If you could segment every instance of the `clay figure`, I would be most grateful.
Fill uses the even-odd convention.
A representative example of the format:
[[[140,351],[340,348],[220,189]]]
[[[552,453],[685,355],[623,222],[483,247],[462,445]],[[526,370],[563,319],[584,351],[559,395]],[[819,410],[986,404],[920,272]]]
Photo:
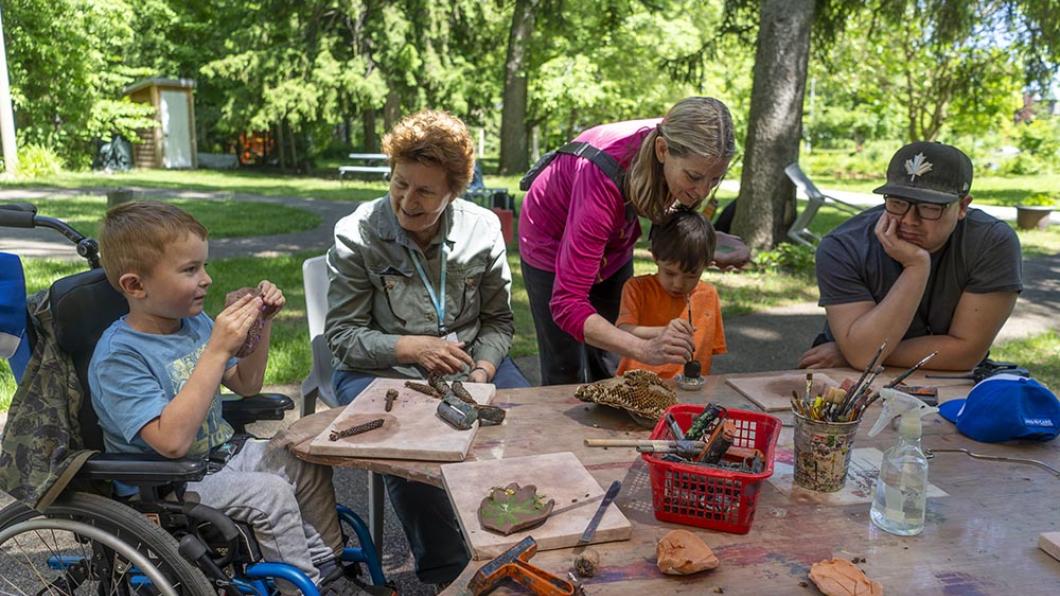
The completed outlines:
[[[543,523],[551,513],[555,503],[554,499],[547,499],[537,494],[535,485],[521,486],[517,483],[512,483],[504,487],[493,487],[480,504],[477,514],[482,528],[504,535],[535,527]]]
[[[253,353],[257,348],[264,325],[265,317],[270,315],[276,310],[274,306],[269,306],[263,305],[260,313],[248,331],[247,336],[240,348],[234,355],[237,358],[243,358]],[[248,287],[244,287],[226,294],[225,301],[225,307],[227,307],[247,294],[260,295],[260,290]]]

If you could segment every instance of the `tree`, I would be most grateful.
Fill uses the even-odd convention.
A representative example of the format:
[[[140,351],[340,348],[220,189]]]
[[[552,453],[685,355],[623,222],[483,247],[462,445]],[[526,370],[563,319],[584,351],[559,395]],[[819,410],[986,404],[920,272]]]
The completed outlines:
[[[535,12],[540,5],[540,0],[516,0],[512,16],[505,65],[504,90],[501,127],[500,172],[504,174],[512,174],[524,172],[529,168],[529,156],[527,126],[528,68],[530,39],[534,28]]]
[[[800,130],[806,68],[785,68],[806,59],[811,38],[801,32],[804,15],[812,15],[813,39],[820,52],[832,46],[851,16],[863,9],[894,26],[917,27],[937,52],[978,49],[975,43],[962,47],[962,41],[975,36],[979,26],[993,30],[1002,25],[1011,36],[1008,47],[1022,57],[1028,82],[1039,81],[1056,72],[1060,57],[1060,0],[979,0],[971,3],[965,0],[870,0],[866,2],[833,3],[829,0],[803,1],[787,3],[762,0],[758,14],[758,40],[751,111],[743,167],[743,179],[733,228],[754,247],[761,248],[781,243],[791,211],[793,189],[783,177],[784,159],[797,160],[800,138],[790,132]],[[919,102],[909,93],[903,106],[909,110],[910,134],[937,134],[936,124],[946,118],[945,107],[954,97],[955,79],[968,75],[967,70],[952,77],[939,77],[927,102]],[[750,0],[727,0],[727,25],[722,31],[746,34],[755,8]],[[915,74],[907,67],[906,88],[913,89],[936,74],[948,74],[949,68],[936,61],[932,71],[930,56],[891,54],[890,60],[925,60],[928,70]],[[774,27],[786,18],[791,18],[798,35]],[[768,79],[779,75],[786,80],[778,86]],[[987,37],[978,41],[996,46],[998,42]],[[919,21],[911,26],[909,15],[914,14]],[[890,38],[888,48],[901,45]],[[764,29],[774,31],[770,36],[761,36]],[[770,109],[770,101],[784,107]],[[930,104],[930,111],[920,108]]]
[[[750,246],[759,248],[772,246],[785,236],[786,229],[794,215],[794,187],[784,174],[784,167],[797,160],[802,126],[802,109],[807,67],[810,51],[810,34],[814,16],[814,0],[763,0],[761,5],[746,149],[733,229]]]

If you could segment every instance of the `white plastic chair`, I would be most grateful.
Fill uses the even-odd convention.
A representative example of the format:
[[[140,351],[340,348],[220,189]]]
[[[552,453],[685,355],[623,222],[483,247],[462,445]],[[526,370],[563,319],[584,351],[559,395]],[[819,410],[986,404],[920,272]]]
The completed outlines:
[[[814,243],[819,242],[820,237],[809,230],[810,225],[819,208],[827,201],[833,202],[837,208],[855,214],[862,210],[858,207],[822,193],[801,169],[796,161],[785,168],[785,173],[792,182],[808,199],[808,203],[790,227],[787,233],[788,238],[795,243],[810,246]]]
[[[327,308],[327,292],[329,283],[325,254],[305,260],[302,266],[307,318],[311,346],[312,362],[310,373],[303,381],[301,387],[302,403],[301,416],[307,416],[315,413],[317,399],[332,407],[339,405],[331,383],[333,370],[332,365],[332,355],[323,334]]]
[[[317,399],[332,407],[339,405],[332,384],[332,354],[323,334],[328,307],[327,294],[329,283],[325,254],[305,260],[302,267],[307,319],[312,353],[312,363],[310,373],[301,385],[302,403],[301,416],[314,414]],[[381,474],[373,472],[369,474],[368,490],[369,494],[369,530],[376,547],[378,556],[382,556],[384,526],[383,521],[384,486]]]

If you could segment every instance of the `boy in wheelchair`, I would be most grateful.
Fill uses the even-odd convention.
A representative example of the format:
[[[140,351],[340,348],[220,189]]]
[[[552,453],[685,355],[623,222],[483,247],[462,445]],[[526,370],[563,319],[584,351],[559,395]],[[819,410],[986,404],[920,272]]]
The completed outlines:
[[[267,441],[236,434],[221,415],[220,384],[245,397],[261,390],[266,365],[272,315],[284,305],[283,293],[272,283],[262,280],[258,294],[244,296],[222,311],[214,322],[203,311],[204,300],[212,281],[206,270],[208,232],[198,221],[178,208],[163,203],[145,202],[120,205],[107,213],[100,231],[102,262],[108,281],[127,299],[130,314],[115,321],[99,339],[89,367],[89,385],[108,453],[157,453],[168,458],[203,457],[211,461],[207,477],[187,484],[185,498],[215,508],[252,527],[265,560],[290,564],[301,570],[326,594],[360,594],[358,585],[346,577],[338,560],[343,547],[330,468],[300,461],[281,448],[269,448]],[[266,318],[256,350],[240,360],[234,357],[259,315]],[[118,496],[130,496],[137,489],[115,482]],[[281,581],[281,591],[288,592],[293,587]]]

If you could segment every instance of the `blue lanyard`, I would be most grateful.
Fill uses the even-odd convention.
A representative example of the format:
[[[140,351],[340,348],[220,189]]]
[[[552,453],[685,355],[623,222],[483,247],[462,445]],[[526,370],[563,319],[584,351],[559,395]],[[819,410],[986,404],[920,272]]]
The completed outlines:
[[[423,266],[413,250],[407,248],[410,255],[416,268],[417,272],[427,291],[437,316],[439,336],[445,336],[447,332],[444,322],[445,312],[445,293],[447,266],[447,244],[443,238],[440,249],[440,282],[437,294],[432,286]]]

